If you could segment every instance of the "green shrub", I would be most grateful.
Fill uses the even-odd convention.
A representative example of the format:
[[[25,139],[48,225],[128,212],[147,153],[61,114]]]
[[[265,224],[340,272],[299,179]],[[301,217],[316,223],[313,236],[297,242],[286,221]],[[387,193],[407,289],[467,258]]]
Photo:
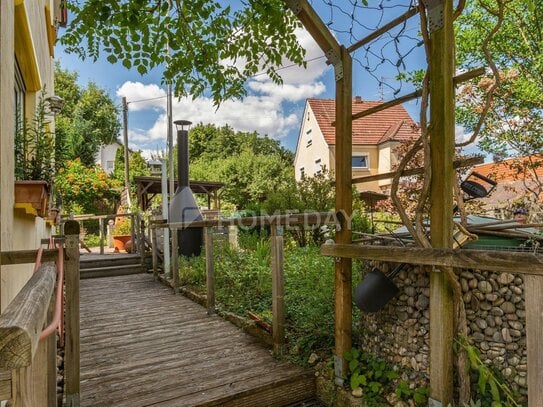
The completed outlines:
[[[87,234],[84,239],[85,244],[89,247],[96,247],[100,246],[100,239],[99,235],[93,234]]]
[[[294,357],[300,361],[305,361],[311,352],[331,349],[333,345],[334,331],[334,272],[333,259],[321,256],[318,248],[309,246],[300,248],[295,245],[285,244],[285,275],[286,332],[288,339],[288,345]],[[231,249],[226,242],[214,241],[216,299],[219,306],[223,309],[245,317],[250,310],[270,321],[272,298],[270,244],[269,239],[254,237],[246,240],[247,246],[253,246],[252,250],[247,248],[239,250]],[[180,260],[180,280],[183,285],[191,286],[200,292],[205,292],[205,259],[203,253],[200,257]]]

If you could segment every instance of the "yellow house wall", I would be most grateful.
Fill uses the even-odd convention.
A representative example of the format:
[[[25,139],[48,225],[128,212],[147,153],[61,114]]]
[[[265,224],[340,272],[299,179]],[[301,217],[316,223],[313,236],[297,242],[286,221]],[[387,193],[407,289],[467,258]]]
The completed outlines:
[[[379,150],[377,146],[371,145],[353,145],[353,156],[357,153],[362,153],[367,154],[369,158],[368,167],[367,169],[357,168],[352,168],[352,178],[379,174]],[[358,191],[365,191],[369,190],[377,192],[381,192],[378,181],[370,182],[354,185]],[[330,162],[333,169],[335,165],[335,146],[330,146]]]
[[[42,84],[46,86],[48,95],[53,93],[53,67],[48,45],[45,18],[45,5],[53,2],[48,0],[1,0],[0,5],[0,70],[1,74],[0,87],[0,185],[1,189],[0,200],[0,247],[2,251],[36,249],[39,245],[40,239],[48,235],[49,231],[43,219],[25,216],[14,211],[14,158],[15,108],[14,104],[15,28],[15,4],[25,9],[31,31],[31,36],[34,49],[35,58]],[[33,265],[11,266],[0,265],[0,311],[3,311],[30,277],[32,272]],[[35,108],[36,98],[36,92],[29,92],[26,96],[25,104],[26,114],[30,117]]]

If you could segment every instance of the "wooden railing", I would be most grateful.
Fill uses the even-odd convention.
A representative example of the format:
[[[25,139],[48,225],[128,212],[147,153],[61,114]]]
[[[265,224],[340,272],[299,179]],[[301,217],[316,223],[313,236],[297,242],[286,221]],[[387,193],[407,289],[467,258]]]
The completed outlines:
[[[58,302],[65,298],[66,328],[65,373],[67,400],[70,400],[70,391],[77,391],[77,402],[67,406],[79,406],[79,376],[74,373],[79,371],[79,348],[74,348],[73,343],[78,342],[79,332],[78,290],[79,278],[79,227],[77,222],[68,221],[64,230],[74,232],[73,223],[77,226],[76,233],[66,236],[66,246],[65,259],[56,256],[64,256],[63,249],[33,250],[1,252],[1,265],[32,263],[36,260],[37,253],[41,253],[41,263],[35,272],[0,316],[0,400],[10,400],[12,407],[27,406],[53,406],[57,404],[56,352],[56,337],[53,333],[63,320],[62,304]],[[67,384],[75,378],[78,384],[71,390]],[[62,279],[62,269],[64,263],[65,274],[64,285]],[[66,295],[61,295],[64,286]],[[57,260],[57,267],[52,261]],[[56,287],[57,295],[53,295]],[[47,325],[46,332],[42,329]],[[60,272],[56,273],[59,266]]]
[[[267,226],[271,228],[271,254],[272,264],[271,268],[272,282],[272,334],[274,354],[281,355],[283,351],[285,332],[285,318],[286,312],[284,300],[284,256],[283,233],[284,228],[303,225],[313,227],[318,227],[322,225],[334,225],[338,229],[340,224],[338,214],[331,212],[322,213],[296,213],[292,214],[237,218],[213,219],[183,223],[173,223],[155,222],[151,225],[151,229],[168,228],[174,230],[186,228],[204,228],[204,242],[206,265],[206,306],[209,314],[215,313],[215,275],[213,249],[213,228],[232,226],[256,227]],[[172,283],[174,290],[179,291],[179,272],[173,272]],[[156,256],[153,255],[154,262],[153,269],[156,277],[158,272],[156,265]],[[176,253],[176,248],[173,248],[172,253]],[[154,244],[152,252],[156,250]]]
[[[431,266],[438,272],[440,267],[452,267],[458,270],[466,268],[496,272],[524,274],[526,322],[527,358],[527,369],[528,400],[530,407],[543,407],[543,392],[541,391],[543,383],[543,256],[533,253],[456,249],[418,248],[362,245],[350,244],[326,244],[321,247],[321,254],[340,258],[363,259]],[[448,340],[451,347],[453,340],[452,335]]]
[[[74,215],[72,219],[79,222],[87,220],[98,220],[99,224],[100,254],[104,254],[105,242],[105,235],[106,237],[105,229],[108,220],[124,217],[130,218],[131,224],[131,238],[132,242],[136,242],[138,244],[133,244],[133,252],[141,254],[142,262],[145,254],[145,244],[146,238],[145,231],[145,227],[142,216],[139,212],[134,213],[111,214],[101,215]]]

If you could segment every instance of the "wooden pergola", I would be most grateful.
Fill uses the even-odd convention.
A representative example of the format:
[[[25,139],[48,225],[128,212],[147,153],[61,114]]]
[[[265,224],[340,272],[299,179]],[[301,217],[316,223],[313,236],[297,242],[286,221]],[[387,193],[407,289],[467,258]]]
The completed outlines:
[[[143,211],[147,210],[155,196],[162,193],[161,182],[161,177],[156,177],[141,176],[133,178],[136,185],[137,191],[138,206]],[[218,210],[220,208],[219,191],[225,184],[220,182],[200,181],[190,181],[189,185],[194,194],[205,194],[207,198],[208,209]],[[177,180],[174,180],[174,189],[177,189]]]
[[[352,258],[358,258],[397,262],[409,260],[413,264],[430,265],[430,406],[446,406],[453,402],[453,382],[454,301],[450,282],[445,278],[456,267],[474,267],[497,270],[495,253],[475,253],[476,261],[466,262],[463,253],[453,249],[453,220],[450,214],[453,207],[455,134],[455,87],[465,81],[483,74],[484,70],[480,69],[456,75],[455,58],[455,38],[453,24],[455,13],[453,0],[428,0],[413,8],[349,47],[341,45],[307,0],[284,0],[325,54],[328,64],[334,68],[336,85],[335,108],[336,151],[335,158],[336,213],[341,224],[334,245],[324,245],[320,253],[335,257],[335,347],[334,364],[336,383],[342,384],[347,372],[347,364],[343,356],[352,347]],[[430,140],[431,173],[430,202],[431,248],[404,248],[366,247],[353,244],[348,220],[352,217],[352,121],[421,96],[421,91],[402,96],[357,114],[352,115],[352,52],[379,37],[419,13],[423,8],[427,17],[428,40],[427,49],[430,100],[428,133]],[[541,259],[532,254],[528,261],[518,253],[510,253],[499,260],[501,269],[525,274],[526,294],[526,308],[533,307],[533,312],[527,312],[528,370],[528,387],[530,406],[543,407],[543,397],[540,392],[541,369],[543,365],[543,351],[535,339],[543,336],[543,314],[540,310],[543,281],[539,274],[543,269]],[[523,261],[531,266],[528,274],[522,267]],[[443,262],[444,253],[449,257]]]

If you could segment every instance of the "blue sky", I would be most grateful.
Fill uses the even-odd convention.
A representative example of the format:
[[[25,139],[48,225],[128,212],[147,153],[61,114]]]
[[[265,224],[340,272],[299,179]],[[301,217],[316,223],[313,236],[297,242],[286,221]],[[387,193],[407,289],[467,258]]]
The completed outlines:
[[[258,75],[247,82],[248,96],[242,101],[227,101],[217,111],[209,98],[185,99],[178,100],[174,97],[173,120],[184,119],[197,123],[227,124],[237,130],[258,132],[279,140],[286,147],[294,151],[306,97],[334,98],[333,68],[326,64],[326,58],[307,32],[300,29],[299,40],[307,51],[308,68],[286,67],[280,71],[284,81],[283,87],[273,84],[266,75]],[[129,106],[129,144],[131,148],[139,149],[147,153],[165,149],[166,143],[166,89],[161,84],[161,72],[155,69],[150,75],[140,76],[136,70],[128,70],[120,64],[112,65],[103,58],[95,63],[90,60],[81,61],[77,56],[66,54],[61,45],[56,45],[56,58],[64,68],[77,71],[82,85],[92,80],[109,92],[114,101],[120,105],[122,96],[126,96]],[[399,71],[407,71],[423,68],[425,59],[422,47],[417,46],[418,18],[414,17],[408,22],[401,35],[399,44],[394,38],[399,29],[371,44],[370,49],[361,49],[354,54],[353,73],[353,96],[358,95],[367,100],[393,99],[395,90],[398,96],[414,90],[409,84],[400,84],[394,79]],[[355,10],[356,17],[352,19],[337,6],[331,7],[321,0],[314,0],[313,5],[323,20],[334,30],[339,41],[347,46],[355,40],[369,34],[371,30],[406,11],[407,2],[399,0],[382,0],[375,9]],[[417,100],[404,105],[414,119],[418,122],[419,106]],[[348,3],[336,0],[337,5]],[[291,65],[287,59],[283,65]],[[407,54],[403,60],[398,56]]]

